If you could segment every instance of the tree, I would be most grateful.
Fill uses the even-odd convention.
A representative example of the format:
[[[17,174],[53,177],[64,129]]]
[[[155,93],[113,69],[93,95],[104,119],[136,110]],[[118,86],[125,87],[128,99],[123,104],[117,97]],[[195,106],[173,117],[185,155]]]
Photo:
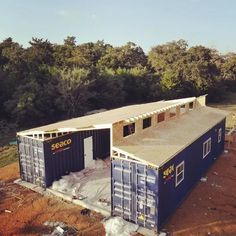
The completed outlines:
[[[201,46],[192,47],[188,49],[187,44],[184,40],[181,40],[176,42],[176,41],[162,45],[156,47],[151,50],[149,54],[149,61],[154,69],[157,75],[161,76],[161,85],[166,97],[171,98],[183,97],[190,96],[198,96],[202,94],[209,93],[209,97],[212,98],[211,93],[213,96],[213,91],[216,91],[217,86],[221,86],[219,75],[220,75],[219,66],[220,62],[220,58],[217,51]],[[218,95],[222,95],[221,94],[218,90]]]
[[[91,81],[89,79],[89,71],[84,69],[78,68],[74,68],[72,69],[65,69],[59,71],[58,82],[58,87],[59,95],[56,101],[61,110],[65,114],[67,118],[77,117],[82,115],[89,110],[89,100],[92,96],[92,94],[89,90],[90,85]]]
[[[55,103],[55,98],[58,97],[58,93],[56,89],[56,82],[57,82],[53,76],[53,73],[47,68],[40,68],[38,71],[32,72],[27,75],[26,76],[21,84],[19,84],[9,100],[4,103],[6,111],[10,114],[11,118],[17,123],[19,127],[27,127],[49,123],[54,121],[58,119],[60,113],[59,113]]]
[[[18,71],[22,72],[23,71],[25,67],[24,63],[23,58],[24,49],[18,43],[14,42],[13,42],[12,38],[8,38],[1,43],[0,44],[0,69],[2,69],[2,71],[15,73]]]
[[[64,40],[64,44],[60,45],[56,44],[53,48],[54,48],[53,58],[54,56],[55,64],[56,66],[62,68],[69,67],[70,63],[69,61],[71,60],[72,56],[73,53],[76,48],[76,38],[73,36],[69,36],[65,39]]]
[[[107,48],[111,47],[110,46],[109,44],[104,44],[104,42],[102,41],[97,41],[96,43],[92,43],[92,42],[82,44],[76,47],[74,51],[72,52],[72,56],[69,60],[69,61],[72,67],[73,66],[77,67],[91,70],[96,67],[97,63],[101,57],[105,54]]]
[[[188,47],[187,42],[183,40],[175,41],[153,47],[147,57],[140,47],[131,42],[119,47],[114,47],[101,41],[85,43],[77,45],[75,36],[68,36],[62,44],[53,44],[47,40],[32,38],[29,48],[24,48],[10,38],[5,39],[0,44],[0,118],[15,122],[21,127],[28,127],[43,124],[61,119],[79,116],[91,109],[105,108],[109,109],[123,105],[155,101],[161,99],[195,96],[207,93],[212,101],[221,99],[225,90],[225,85],[230,91],[235,91],[236,85],[236,54],[221,55],[215,50],[200,46]]]
[[[119,75],[116,74],[116,72],[110,69],[107,69],[103,71],[98,71],[93,80],[91,88],[90,88],[94,96],[90,98],[90,102],[92,106],[92,109],[97,109],[102,108],[109,109],[124,105],[125,101],[125,97],[126,95],[124,89],[124,85],[122,79],[120,79]]]
[[[183,40],[178,40],[180,41],[175,41],[167,43],[163,45],[159,45],[151,49],[148,55],[148,60],[154,70],[154,72],[157,76],[161,78],[160,83],[162,89],[165,94],[166,98],[175,98],[184,96],[185,80],[184,76],[184,72],[187,63],[186,59],[187,51],[187,42]]]
[[[212,92],[215,91],[216,87],[221,86],[222,86],[220,82],[220,71],[215,62],[215,60],[218,56],[216,51],[202,46],[194,46],[196,47],[191,47],[188,51],[188,57],[187,55],[188,60],[187,69],[184,71],[187,71],[185,76],[187,81],[190,81],[193,85],[195,87],[196,95],[200,95],[205,93],[209,93],[209,97],[212,97]],[[219,91],[218,90],[218,95],[220,95]]]
[[[0,119],[6,118],[7,116],[7,112],[5,110],[4,104],[11,96],[11,84],[9,82],[8,78],[7,73],[4,72],[0,70],[0,102]]]
[[[32,38],[32,40],[28,43],[32,46],[28,48],[27,48],[25,52],[25,58],[27,61],[27,62],[29,69],[37,70],[40,66],[45,66],[45,67],[49,66],[53,66],[55,62],[54,59],[53,53],[54,53],[53,45],[47,40]]]
[[[115,70],[119,68],[124,69],[130,69],[134,67],[143,67],[147,66],[147,58],[141,47],[135,46],[137,45],[131,42],[130,42],[125,45],[120,47],[108,47],[104,56],[100,58],[98,64],[100,68],[109,68]]]
[[[236,92],[236,54],[235,54],[232,53],[225,56],[224,57],[224,61],[221,65],[221,78],[223,79],[224,83],[231,92]]]
[[[178,40],[180,41],[174,41],[167,43],[163,45],[159,45],[155,47],[152,48],[148,55],[148,60],[151,65],[159,76],[162,76],[165,71],[172,69],[175,64],[180,61],[184,64],[186,64],[185,60],[184,59],[187,53],[187,46],[188,48],[187,42],[183,40]],[[179,67],[180,65],[180,63],[179,62]]]

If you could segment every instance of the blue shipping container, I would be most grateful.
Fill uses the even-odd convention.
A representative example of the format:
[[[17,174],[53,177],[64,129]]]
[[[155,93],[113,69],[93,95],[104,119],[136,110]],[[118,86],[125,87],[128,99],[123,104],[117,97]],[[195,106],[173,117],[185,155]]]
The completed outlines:
[[[112,191],[112,216],[120,216],[127,220],[147,228],[157,230],[161,227],[168,217],[173,213],[183,200],[187,194],[194,186],[222,152],[224,148],[225,118],[224,119],[176,155],[158,168],[154,169],[143,163],[139,163],[131,159],[126,159],[115,156],[112,160],[112,181],[111,185]]]

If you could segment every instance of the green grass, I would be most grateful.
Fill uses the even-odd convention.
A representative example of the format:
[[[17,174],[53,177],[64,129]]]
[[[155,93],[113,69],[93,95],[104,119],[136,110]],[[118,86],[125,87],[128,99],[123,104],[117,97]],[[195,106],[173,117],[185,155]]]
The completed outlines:
[[[17,147],[14,145],[10,145],[12,146],[8,146],[0,147],[0,168],[17,161],[18,160],[17,153]]]

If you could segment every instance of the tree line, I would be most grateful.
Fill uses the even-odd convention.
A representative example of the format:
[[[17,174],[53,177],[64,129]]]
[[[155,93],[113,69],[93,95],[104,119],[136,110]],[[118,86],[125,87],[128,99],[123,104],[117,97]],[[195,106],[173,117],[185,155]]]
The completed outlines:
[[[227,91],[236,91],[236,54],[232,53],[223,56],[215,50],[202,46],[189,47],[186,41],[182,40],[171,42],[153,47],[146,55],[142,48],[131,42],[119,47],[115,47],[102,41],[77,44],[75,37],[67,37],[62,44],[54,44],[47,40],[34,38],[29,43],[29,47],[25,48],[11,38],[7,38],[0,43],[0,119],[17,124],[21,129],[49,123],[64,119],[80,116],[91,110],[103,108],[108,109],[130,104],[156,101],[162,99],[169,99],[193,96],[197,96],[208,93],[209,101],[219,101]]]

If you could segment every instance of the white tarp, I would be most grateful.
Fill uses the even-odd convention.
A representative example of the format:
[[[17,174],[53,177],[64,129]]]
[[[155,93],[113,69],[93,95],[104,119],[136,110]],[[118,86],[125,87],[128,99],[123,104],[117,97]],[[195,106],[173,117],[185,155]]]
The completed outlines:
[[[104,199],[109,203],[111,199],[110,178],[111,180],[110,173],[111,173],[110,166],[110,161],[108,160],[102,161],[104,160],[97,160],[92,163],[90,167],[83,170],[79,172],[73,172],[68,175],[64,176],[59,180],[53,182],[52,189],[63,193],[70,196],[84,196],[85,200],[83,201],[88,201],[92,203],[98,203],[100,199]]]
[[[128,236],[132,235],[132,233],[138,230],[138,225],[133,224],[126,221],[120,217],[112,217],[110,218],[104,222],[103,223],[106,232],[106,236]]]

